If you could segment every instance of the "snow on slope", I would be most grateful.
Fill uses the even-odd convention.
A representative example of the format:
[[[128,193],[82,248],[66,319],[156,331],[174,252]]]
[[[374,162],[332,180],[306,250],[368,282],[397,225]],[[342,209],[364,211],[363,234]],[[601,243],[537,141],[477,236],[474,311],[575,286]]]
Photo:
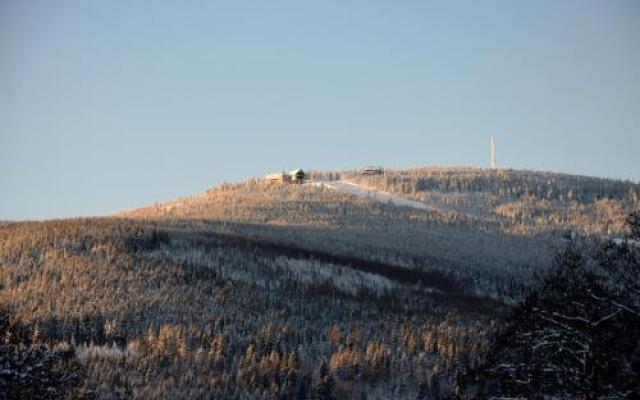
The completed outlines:
[[[318,186],[322,186],[349,194],[357,196],[371,199],[375,201],[386,203],[391,203],[398,206],[410,207],[423,210],[436,210],[436,208],[420,202],[411,200],[395,195],[381,191],[374,190],[348,181],[312,181],[308,183],[310,184]]]

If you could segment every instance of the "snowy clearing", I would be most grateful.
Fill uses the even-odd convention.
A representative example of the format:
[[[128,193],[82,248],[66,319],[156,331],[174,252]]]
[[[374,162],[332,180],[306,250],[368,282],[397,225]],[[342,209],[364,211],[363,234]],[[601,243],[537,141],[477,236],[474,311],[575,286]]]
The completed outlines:
[[[423,210],[436,210],[436,208],[420,202],[407,199],[399,196],[384,192],[375,190],[347,181],[312,181],[307,183],[318,186],[322,186],[349,194],[370,199],[384,203],[391,203],[398,206],[410,207]]]

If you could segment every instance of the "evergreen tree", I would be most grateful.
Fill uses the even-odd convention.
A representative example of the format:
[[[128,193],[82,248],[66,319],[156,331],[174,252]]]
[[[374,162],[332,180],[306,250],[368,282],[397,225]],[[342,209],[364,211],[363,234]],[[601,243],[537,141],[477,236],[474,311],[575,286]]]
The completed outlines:
[[[631,358],[639,352],[640,320],[631,290],[637,279],[640,264],[630,265],[630,261],[638,258],[626,258],[624,274],[613,277],[608,271],[617,269],[613,260],[619,260],[620,254],[627,255],[627,251],[637,252],[638,248],[628,248],[613,255],[610,250],[607,257],[600,256],[601,265],[596,265],[571,243],[557,258],[555,266],[542,282],[512,314],[506,328],[489,351],[486,362],[479,369],[476,378],[487,383],[485,394],[492,396],[519,396],[528,398],[541,395],[565,397],[575,396],[587,399],[608,398],[627,398],[640,395],[640,370]],[[631,268],[635,269],[636,274],[629,274]]]
[[[329,400],[334,399],[334,390],[335,382],[325,359],[322,359],[321,363],[320,363],[318,375],[314,383],[313,388],[313,398],[316,400]]]
[[[50,348],[40,343],[34,344],[27,340],[21,333],[21,329],[12,323],[6,311],[0,309],[0,397],[8,399],[35,399],[74,399],[89,398],[87,394],[79,390],[84,378],[75,355],[75,349],[68,345],[60,345],[54,348]]]

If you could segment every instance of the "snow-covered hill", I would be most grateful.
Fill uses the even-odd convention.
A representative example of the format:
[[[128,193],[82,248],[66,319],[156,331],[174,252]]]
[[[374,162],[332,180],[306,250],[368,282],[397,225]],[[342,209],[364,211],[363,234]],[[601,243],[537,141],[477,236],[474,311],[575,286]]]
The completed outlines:
[[[357,171],[327,174],[311,172],[308,184],[275,184],[256,179],[218,186],[200,194],[123,213],[114,217],[26,223],[0,224],[0,329],[8,327],[3,321],[18,322],[9,338],[20,337],[39,352],[42,340],[55,358],[75,343],[77,352],[72,371],[83,371],[88,379],[83,387],[97,398],[320,398],[327,385],[342,398],[386,398],[421,399],[427,386],[438,395],[454,390],[462,373],[482,360],[493,332],[500,328],[505,309],[529,292],[535,273],[547,270],[567,228],[584,233],[625,235],[618,222],[637,201],[635,183],[536,172],[433,168],[385,172],[384,176],[361,176]],[[28,365],[17,359],[16,370]]]

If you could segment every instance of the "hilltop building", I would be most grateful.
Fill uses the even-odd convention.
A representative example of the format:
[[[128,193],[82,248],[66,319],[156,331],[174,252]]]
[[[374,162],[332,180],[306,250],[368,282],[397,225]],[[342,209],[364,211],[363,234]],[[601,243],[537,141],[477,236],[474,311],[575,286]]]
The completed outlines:
[[[380,166],[366,166],[361,170],[361,174],[364,175],[384,175],[384,169]]]
[[[303,169],[298,168],[289,172],[290,173],[284,172],[272,173],[265,176],[265,181],[273,182],[274,183],[287,184],[291,183],[295,184],[299,184],[303,183],[306,179],[306,174]]]
[[[291,179],[291,183],[299,184],[303,183],[306,179],[306,174],[302,169],[298,168],[289,172],[290,177]]]
[[[271,173],[265,176],[265,181],[267,181],[277,183],[290,183],[291,181],[291,176],[285,172],[281,172],[277,173]]]

